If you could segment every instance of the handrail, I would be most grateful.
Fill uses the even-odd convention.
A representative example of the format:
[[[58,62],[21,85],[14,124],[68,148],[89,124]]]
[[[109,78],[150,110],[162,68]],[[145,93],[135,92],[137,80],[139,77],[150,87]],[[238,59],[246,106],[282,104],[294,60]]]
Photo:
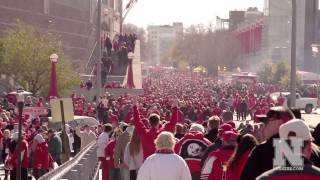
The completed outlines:
[[[38,180],[58,180],[60,179],[75,166],[76,166],[83,157],[87,154],[90,149],[96,145],[96,141],[94,141],[89,144],[82,150],[72,159],[66,162],[57,168],[47,173]]]
[[[101,164],[101,162],[99,161],[95,168],[95,171],[94,171],[91,179],[94,180],[98,180],[99,178],[99,171]]]
[[[85,69],[88,69],[88,67],[92,60],[92,58],[96,49],[97,45],[98,42],[96,41],[94,45],[92,51],[91,49],[90,57],[89,55],[88,61],[86,65]]]

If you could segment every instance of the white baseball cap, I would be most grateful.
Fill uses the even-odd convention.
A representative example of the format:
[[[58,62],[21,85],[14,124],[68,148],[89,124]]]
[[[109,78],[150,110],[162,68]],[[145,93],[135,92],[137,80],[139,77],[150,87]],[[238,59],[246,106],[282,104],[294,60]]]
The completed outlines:
[[[201,124],[195,123],[193,123],[190,128],[190,132],[199,132],[204,133],[205,132],[204,128]]]
[[[310,130],[307,124],[303,121],[299,119],[293,119],[281,125],[279,131],[280,139],[288,140],[291,136],[294,138],[303,139],[301,140],[307,141],[312,139],[312,134],[311,136]]]

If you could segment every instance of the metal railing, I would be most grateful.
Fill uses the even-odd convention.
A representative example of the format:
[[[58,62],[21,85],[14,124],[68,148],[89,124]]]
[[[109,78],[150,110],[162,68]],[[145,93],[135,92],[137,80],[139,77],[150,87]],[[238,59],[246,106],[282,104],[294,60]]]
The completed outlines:
[[[57,168],[47,173],[38,180],[51,180],[68,179],[72,180],[83,179],[93,179],[91,180],[97,179],[100,166],[100,162],[98,160],[96,153],[97,146],[95,141],[86,146],[86,147],[77,154],[74,158],[63,164]]]
[[[96,50],[97,52],[96,48],[97,50],[97,43],[96,41],[91,51],[90,55],[88,59],[88,61],[85,67],[85,68],[86,73],[92,73],[89,71],[91,71],[94,66],[94,65],[96,62],[97,55]]]

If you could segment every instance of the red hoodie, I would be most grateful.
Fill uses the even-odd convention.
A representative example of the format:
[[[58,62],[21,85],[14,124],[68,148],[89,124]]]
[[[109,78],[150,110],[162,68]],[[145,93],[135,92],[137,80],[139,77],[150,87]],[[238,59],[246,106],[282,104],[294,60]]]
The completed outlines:
[[[156,152],[154,141],[157,137],[162,131],[167,131],[174,132],[175,127],[177,122],[177,114],[178,108],[173,108],[173,113],[171,119],[171,121],[160,128],[150,128],[146,127],[140,118],[139,110],[138,110],[137,106],[134,106],[134,112],[133,110],[134,115],[133,122],[138,133],[141,139],[142,146],[143,148],[144,160],[148,157]]]
[[[28,168],[29,161],[29,157],[28,144],[26,140],[22,140],[21,152],[23,152],[21,166],[23,168]],[[17,149],[17,145],[16,148],[13,154],[10,155],[10,157],[9,164],[13,167],[15,168],[17,166],[16,162],[17,164],[17,154],[18,156]]]
[[[240,180],[240,179],[242,172],[243,169],[247,161],[249,155],[251,151],[250,149],[249,151],[248,151],[241,156],[241,157],[236,164],[232,167],[228,169],[227,170],[226,175],[226,179],[224,180]]]
[[[33,169],[41,169],[48,170],[52,167],[51,164],[51,158],[48,150],[48,146],[47,142],[42,142],[44,143],[37,144],[34,154],[36,155],[33,158],[32,165]]]
[[[227,162],[233,153],[235,148],[234,146],[224,146],[218,150],[211,153],[208,157],[202,170],[201,175],[201,180],[219,180],[223,179],[223,166],[226,165]]]
[[[209,140],[204,137],[203,133],[199,132],[191,132],[187,134],[176,144],[175,148],[175,152],[183,158],[186,162],[187,163],[191,173],[201,172],[201,162],[202,156],[207,148],[211,143]]]

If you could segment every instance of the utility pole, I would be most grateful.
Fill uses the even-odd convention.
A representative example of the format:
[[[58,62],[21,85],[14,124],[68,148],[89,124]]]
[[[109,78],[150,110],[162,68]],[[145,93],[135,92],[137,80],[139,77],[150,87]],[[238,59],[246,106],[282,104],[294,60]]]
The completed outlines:
[[[103,0],[98,0],[98,4],[97,23],[97,48],[96,46],[97,50],[96,69],[96,99],[97,105],[98,105],[101,93],[102,82],[101,81],[101,1]]]
[[[297,26],[296,26],[297,8],[297,2],[296,0],[292,0],[292,24],[291,43],[291,69],[290,94],[291,94],[290,101],[290,107],[294,108],[296,104],[296,30]]]
[[[119,3],[120,8],[119,9],[120,13],[119,11],[120,15],[119,19],[120,25],[120,34],[124,33],[122,32],[123,30],[123,20],[124,22],[123,13],[123,2],[124,1],[120,0]]]

